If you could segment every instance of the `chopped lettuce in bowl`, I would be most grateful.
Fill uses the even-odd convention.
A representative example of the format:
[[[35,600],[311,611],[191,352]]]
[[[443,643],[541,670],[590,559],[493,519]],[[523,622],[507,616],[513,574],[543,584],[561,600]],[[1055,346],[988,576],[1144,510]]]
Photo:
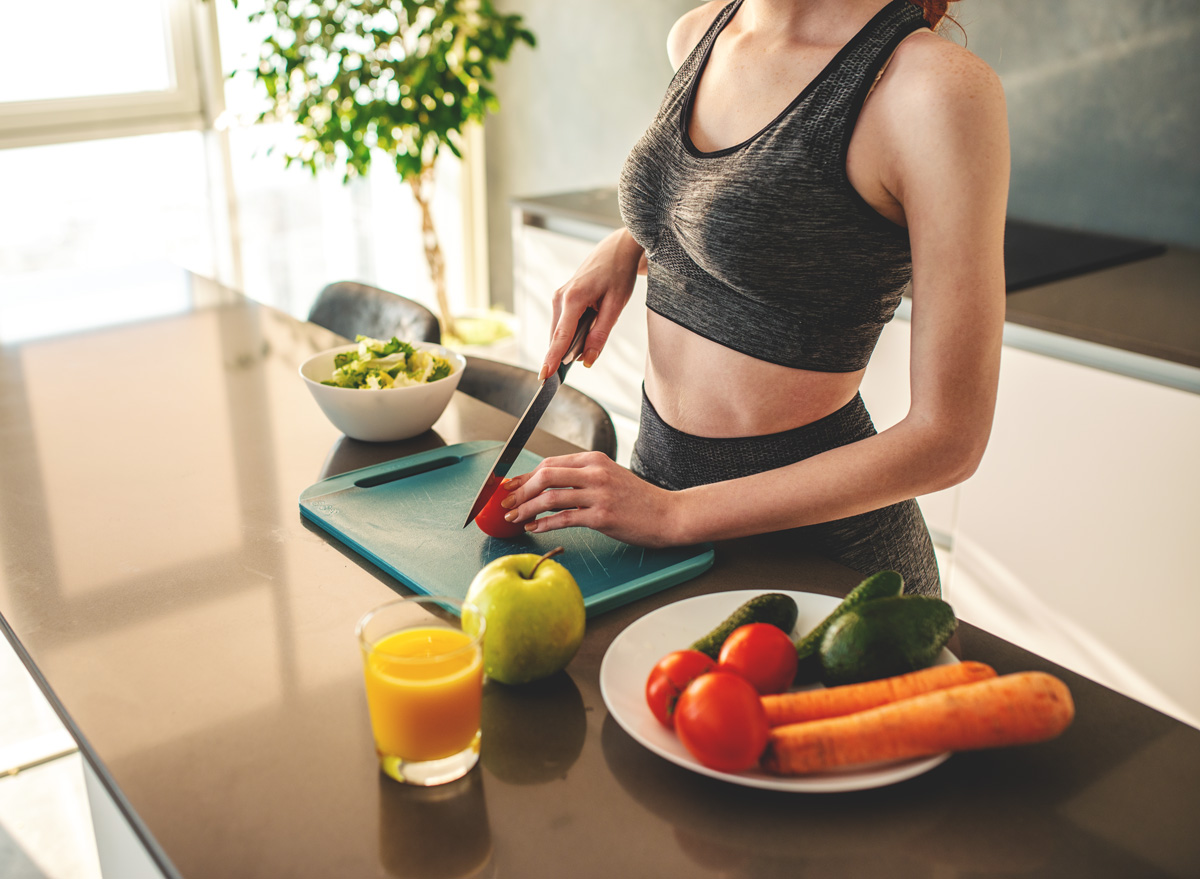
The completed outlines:
[[[322,381],[322,384],[336,387],[366,389],[383,389],[427,384],[449,376],[452,370],[451,363],[436,353],[416,349],[410,344],[393,337],[387,342],[358,334],[356,349],[336,354],[334,361],[334,371],[331,379]]]
[[[313,353],[299,366],[299,374],[317,403],[331,423],[349,437],[364,441],[395,441],[409,438],[429,429],[450,403],[467,365],[463,354],[438,344],[425,342],[405,343],[395,338],[386,342],[360,336],[354,345],[344,344]],[[379,389],[372,393],[356,393],[361,389]]]

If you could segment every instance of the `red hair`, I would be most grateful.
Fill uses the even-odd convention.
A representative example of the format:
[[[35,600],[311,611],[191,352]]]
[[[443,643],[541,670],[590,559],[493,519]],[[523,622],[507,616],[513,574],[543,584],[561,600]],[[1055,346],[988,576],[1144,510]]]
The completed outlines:
[[[948,19],[953,22],[953,18],[947,15],[947,10],[950,2],[955,0],[909,0],[915,5],[922,9],[928,25],[931,29],[936,29],[943,19]]]

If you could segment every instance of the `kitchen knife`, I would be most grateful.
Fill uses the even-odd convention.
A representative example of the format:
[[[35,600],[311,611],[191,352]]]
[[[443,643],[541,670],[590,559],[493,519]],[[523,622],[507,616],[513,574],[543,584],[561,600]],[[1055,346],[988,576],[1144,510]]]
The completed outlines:
[[[465,528],[475,520],[508,473],[566,376],[570,365],[582,355],[584,343],[598,313],[594,308],[588,307],[580,318],[574,337],[557,370],[544,380],[505,444],[488,474],[476,497],[463,527]]]

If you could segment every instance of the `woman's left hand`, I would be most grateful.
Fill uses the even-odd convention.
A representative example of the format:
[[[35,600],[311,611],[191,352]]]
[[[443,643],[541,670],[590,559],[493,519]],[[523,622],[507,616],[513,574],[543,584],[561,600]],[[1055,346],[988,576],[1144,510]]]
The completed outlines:
[[[509,509],[506,520],[525,524],[526,532],[539,533],[574,526],[587,527],[630,544],[651,547],[675,545],[684,541],[678,539],[677,494],[651,485],[600,452],[585,452],[545,459],[534,470],[506,481],[504,486],[512,492],[502,504]],[[536,517],[552,510],[552,515]]]

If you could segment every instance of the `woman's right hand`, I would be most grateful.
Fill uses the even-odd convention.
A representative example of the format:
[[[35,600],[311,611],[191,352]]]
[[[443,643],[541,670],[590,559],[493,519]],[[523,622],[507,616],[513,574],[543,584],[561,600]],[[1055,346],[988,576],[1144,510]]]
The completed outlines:
[[[631,296],[635,281],[644,261],[644,252],[625,228],[613,232],[596,246],[569,281],[555,292],[552,301],[552,327],[550,343],[538,377],[541,381],[558,368],[575,334],[580,318],[589,306],[595,308],[598,314],[588,335],[581,360],[586,367],[590,367],[602,351],[621,312]]]

